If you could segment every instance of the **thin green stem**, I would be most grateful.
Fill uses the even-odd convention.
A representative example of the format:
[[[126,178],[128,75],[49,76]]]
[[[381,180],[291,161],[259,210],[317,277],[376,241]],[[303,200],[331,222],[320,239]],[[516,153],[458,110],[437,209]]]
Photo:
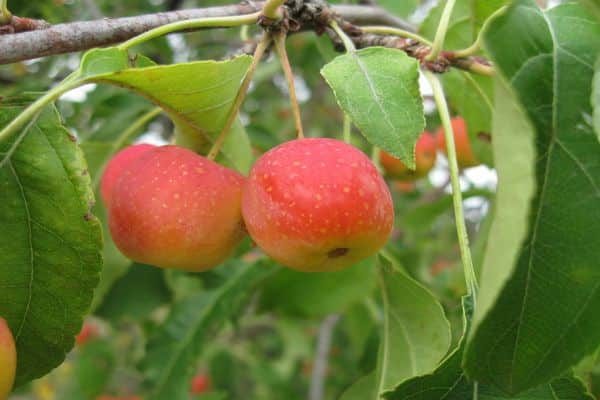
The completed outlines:
[[[8,8],[7,4],[7,0],[0,0],[0,25],[10,24],[12,18],[12,14]]]
[[[351,143],[351,120],[349,116],[345,113],[344,112],[343,123],[343,141],[349,144]]]
[[[447,0],[446,4],[443,11],[434,40],[431,51],[426,59],[430,61],[436,60],[443,48],[447,31],[449,26],[449,22],[456,0]]]
[[[434,97],[438,110],[444,131],[444,135],[446,143],[450,174],[457,233],[465,277],[469,293],[473,299],[473,304],[475,305],[477,296],[478,286],[471,255],[468,236],[464,216],[462,195],[460,187],[459,174],[454,137],[449,110],[446,101],[442,84],[436,75],[429,71],[424,71],[425,75],[430,83],[432,88]]]
[[[85,80],[79,79],[72,79],[68,78],[47,92],[30,105],[21,113],[0,131],[0,143],[1,143],[8,139],[13,135],[45,107],[49,104],[58,99],[64,93],[86,83]]]
[[[503,6],[498,9],[488,17],[480,29],[476,39],[473,44],[468,47],[467,48],[455,51],[453,53],[454,58],[463,58],[471,56],[477,53],[481,48],[483,36],[489,25],[492,20],[499,15],[505,12],[508,6]]]
[[[262,14],[266,17],[272,20],[277,20],[281,18],[281,15],[279,10],[281,6],[285,3],[285,0],[267,0],[262,10]]]
[[[208,159],[214,160],[218,154],[238,114],[240,108],[245,98],[253,76],[256,69],[271,41],[271,36],[265,33],[258,44],[253,56],[252,62],[246,74],[234,101],[225,123],[219,135],[213,145],[207,156]]]
[[[416,40],[420,42],[429,46],[432,46],[432,42],[425,38],[413,32],[407,31],[402,29],[385,26],[361,26],[360,29],[365,32],[383,35],[392,35]]]
[[[342,41],[347,52],[352,52],[357,51],[353,42],[349,37],[341,28],[338,23],[334,20],[332,20],[330,24],[330,26],[336,33]]]
[[[161,107],[157,107],[144,114],[134,121],[112,144],[110,154],[112,154],[124,147],[131,138],[135,134],[163,111]],[[108,160],[106,160],[103,164],[92,182],[94,191],[98,186],[102,172],[104,169]]]
[[[249,40],[249,25],[242,25],[240,31],[240,37],[243,42],[248,42]]]
[[[274,35],[275,49],[278,56],[287,81],[290,100],[298,139],[304,138],[304,132],[302,124],[300,109],[296,93],[293,72],[289,60],[285,44],[286,34],[282,32]]]
[[[176,22],[159,27],[146,32],[120,44],[118,48],[122,50],[126,50],[150,40],[173,32],[193,29],[225,27],[234,27],[256,23],[261,13],[257,12],[251,14],[227,17],[206,18],[189,20]]]
[[[491,66],[476,62],[474,62],[469,66],[468,71],[479,75],[492,76],[496,73],[493,67]]]

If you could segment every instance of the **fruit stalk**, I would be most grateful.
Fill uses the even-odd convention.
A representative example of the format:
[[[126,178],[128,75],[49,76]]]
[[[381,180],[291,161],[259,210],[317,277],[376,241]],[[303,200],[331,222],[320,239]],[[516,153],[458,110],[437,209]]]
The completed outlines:
[[[448,29],[450,19],[456,0],[447,0],[446,4],[443,11],[434,40],[431,51],[425,60],[432,61],[436,60],[443,48],[446,34]]]
[[[300,139],[304,138],[304,134],[301,117],[300,109],[296,93],[293,73],[291,67],[285,46],[286,34],[283,32],[279,32],[273,36],[276,51],[278,56],[287,81],[290,100],[294,117],[297,134],[297,138]]]
[[[214,160],[218,154],[236,117],[238,116],[239,109],[245,98],[253,76],[258,65],[271,41],[271,36],[265,33],[258,44],[253,56],[252,62],[246,74],[234,101],[223,128],[213,145],[207,156],[207,159]]]
[[[478,287],[476,276],[474,270],[471,254],[469,247],[469,241],[465,222],[459,178],[459,172],[452,124],[442,85],[436,75],[426,70],[425,74],[432,87],[434,97],[442,123],[444,130],[450,173],[454,211],[455,213],[456,227],[465,277],[469,293],[472,297],[474,306],[475,306]]]
[[[285,0],[268,0],[263,7],[262,14],[266,17],[272,20],[278,20],[281,16],[279,9],[285,2]]]
[[[176,22],[153,29],[120,44],[118,48],[122,50],[127,50],[133,47],[155,38],[174,32],[186,30],[205,28],[220,27],[234,27],[256,23],[261,13],[257,12],[252,14],[227,17],[203,18]]]

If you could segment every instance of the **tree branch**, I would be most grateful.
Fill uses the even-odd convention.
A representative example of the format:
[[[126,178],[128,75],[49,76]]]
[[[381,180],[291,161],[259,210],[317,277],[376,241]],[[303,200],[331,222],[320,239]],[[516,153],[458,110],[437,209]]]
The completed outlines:
[[[246,2],[234,5],[184,10],[113,19],[105,19],[68,23],[49,26],[45,29],[35,30],[28,32],[0,35],[0,64],[5,64],[52,55],[74,52],[119,43],[152,29],[169,23],[191,19],[240,15],[253,13],[261,10],[264,2]],[[383,24],[411,30],[415,29],[403,21],[391,15],[380,7],[366,6],[349,6],[333,6],[332,10],[342,18],[356,24]]]
[[[325,378],[327,373],[328,361],[332,340],[334,330],[341,317],[339,314],[331,314],[324,319],[320,326],[317,341],[317,346],[313,371],[312,372],[308,398],[310,400],[322,400],[324,395],[325,383]]]

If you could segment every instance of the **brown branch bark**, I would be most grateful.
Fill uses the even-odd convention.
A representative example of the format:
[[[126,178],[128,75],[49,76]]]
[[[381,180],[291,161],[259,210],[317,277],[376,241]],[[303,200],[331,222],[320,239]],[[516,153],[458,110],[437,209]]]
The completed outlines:
[[[226,6],[184,10],[121,18],[76,22],[54,25],[44,29],[27,32],[0,35],[0,64],[6,64],[46,56],[86,50],[95,47],[110,45],[121,42],[157,27],[170,23],[189,19],[230,16],[254,13],[262,8],[263,2],[249,2]],[[367,6],[332,6],[333,11],[344,19],[356,24],[380,24],[399,27],[406,29],[413,29],[407,23],[391,15],[379,7]]]

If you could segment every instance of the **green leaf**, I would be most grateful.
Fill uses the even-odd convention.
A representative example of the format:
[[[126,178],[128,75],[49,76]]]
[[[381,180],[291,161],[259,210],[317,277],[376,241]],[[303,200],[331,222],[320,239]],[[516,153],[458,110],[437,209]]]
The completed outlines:
[[[333,313],[338,313],[355,303],[362,301],[372,293],[376,285],[376,272],[374,267],[375,261],[372,257],[343,271],[320,273],[307,273],[295,271],[285,268],[280,269],[265,284],[261,297],[263,308],[280,310],[288,314],[304,316],[323,316]]]
[[[157,66],[140,54],[131,62],[127,51],[112,47],[102,49],[94,49],[87,52],[82,59],[80,68],[72,77],[83,82],[109,83],[125,88],[143,96],[164,109],[176,126],[180,144],[203,153],[206,153],[220,132],[251,61],[251,57],[246,55],[239,56],[225,61],[203,61]],[[253,160],[251,146],[241,123],[237,120],[224,144],[221,152],[228,164],[243,172],[248,172]]]
[[[593,108],[593,124],[599,141],[600,139],[600,57],[596,60],[595,71],[593,82],[593,87],[591,100]]]
[[[47,107],[29,127],[11,139],[0,144],[0,224],[3,228],[0,234],[0,313],[8,322],[16,338],[18,358],[17,385],[21,385],[30,380],[44,375],[63,361],[67,352],[73,347],[74,337],[80,330],[83,316],[89,308],[102,264],[100,252],[102,244],[100,224],[90,211],[94,201],[85,160],[73,137],[61,124],[59,116],[54,107]],[[27,102],[19,99],[5,100],[0,104],[0,126],[4,126],[23,110]]]
[[[374,372],[373,372],[356,381],[340,396],[339,400],[375,400],[379,397],[374,397],[374,388],[376,385],[376,376]]]
[[[500,182],[496,210],[483,270],[481,296],[465,358],[466,369],[471,377],[483,383],[491,384],[509,393],[518,393],[547,382],[563,373],[600,345],[600,287],[599,248],[594,241],[600,234],[600,164],[598,160],[600,145],[587,116],[591,115],[590,96],[594,62],[600,48],[600,26],[583,7],[572,2],[542,12],[532,0],[516,1],[506,14],[493,21],[485,38],[486,47],[498,70],[510,83],[527,116],[534,123],[531,130],[507,90],[496,94],[496,108],[494,116],[494,154]]]
[[[451,106],[457,113],[465,119],[470,142],[473,150],[478,160],[488,165],[493,165],[492,149],[490,137],[492,132],[491,125],[493,106],[493,80],[487,76],[479,76],[462,71],[453,70],[448,73],[444,74],[442,78],[447,97]]]
[[[134,320],[141,320],[145,319],[158,307],[169,302],[171,298],[170,293],[165,283],[163,270],[155,267],[138,264],[133,264],[126,274],[116,281],[107,294],[101,306],[96,313],[98,316],[114,321],[121,318],[131,318]]]
[[[384,319],[376,371],[355,383],[344,395],[343,400],[378,398],[381,393],[412,377],[425,374],[433,370],[448,351],[451,341],[450,325],[441,306],[432,293],[410,277],[390,260],[380,255],[378,261],[379,281],[382,293],[384,309]]]
[[[384,307],[384,323],[377,372],[377,394],[393,387],[404,380],[430,372],[435,368],[448,351],[451,343],[450,325],[439,302],[430,291],[411,278],[390,260],[380,256],[378,267]]]
[[[322,68],[321,73],[333,90],[338,103],[370,142],[402,160],[412,169],[415,165],[415,143],[425,127],[422,102],[418,82],[418,62],[399,50],[377,47],[371,47],[337,57]]]
[[[404,0],[400,1],[396,0],[380,0],[379,3],[382,7],[391,12],[401,17],[405,18],[410,16],[416,9],[420,2],[419,0]]]
[[[474,398],[474,385],[467,377],[461,367],[461,363],[464,351],[465,343],[464,337],[462,337],[457,348],[451,353],[433,373],[408,380],[401,384],[393,390],[385,393],[383,397],[387,400],[462,400]],[[593,400],[581,382],[571,377],[564,377],[555,380],[551,383],[528,391],[519,396],[515,397],[505,394],[492,387],[485,385],[477,385],[478,400],[507,400],[511,399],[526,400],[544,400],[548,399],[559,400]],[[466,298],[463,302],[463,307],[469,307],[468,303],[470,299]],[[466,314],[463,319],[465,326],[468,322]],[[470,312],[465,310],[465,314]]]
[[[252,265],[239,265],[239,272],[233,276],[222,286],[211,292],[203,292],[190,296],[174,306],[167,320],[149,340],[146,356],[142,363],[142,367],[152,386],[152,390],[149,399],[188,399],[188,384],[195,370],[194,366],[203,349],[204,345],[226,320],[239,312],[246,298],[252,293],[252,289],[274,271],[274,267],[266,262],[258,262]]]
[[[221,131],[244,76],[251,62],[251,57],[244,55],[225,61],[202,61],[171,65],[140,68],[131,68],[114,73],[95,76],[92,81],[110,83],[123,87],[142,95],[163,108],[176,125],[180,136],[181,144],[199,151],[206,151]],[[229,163],[244,172],[248,171],[252,162],[251,146],[239,120],[234,126],[222,150]]]

